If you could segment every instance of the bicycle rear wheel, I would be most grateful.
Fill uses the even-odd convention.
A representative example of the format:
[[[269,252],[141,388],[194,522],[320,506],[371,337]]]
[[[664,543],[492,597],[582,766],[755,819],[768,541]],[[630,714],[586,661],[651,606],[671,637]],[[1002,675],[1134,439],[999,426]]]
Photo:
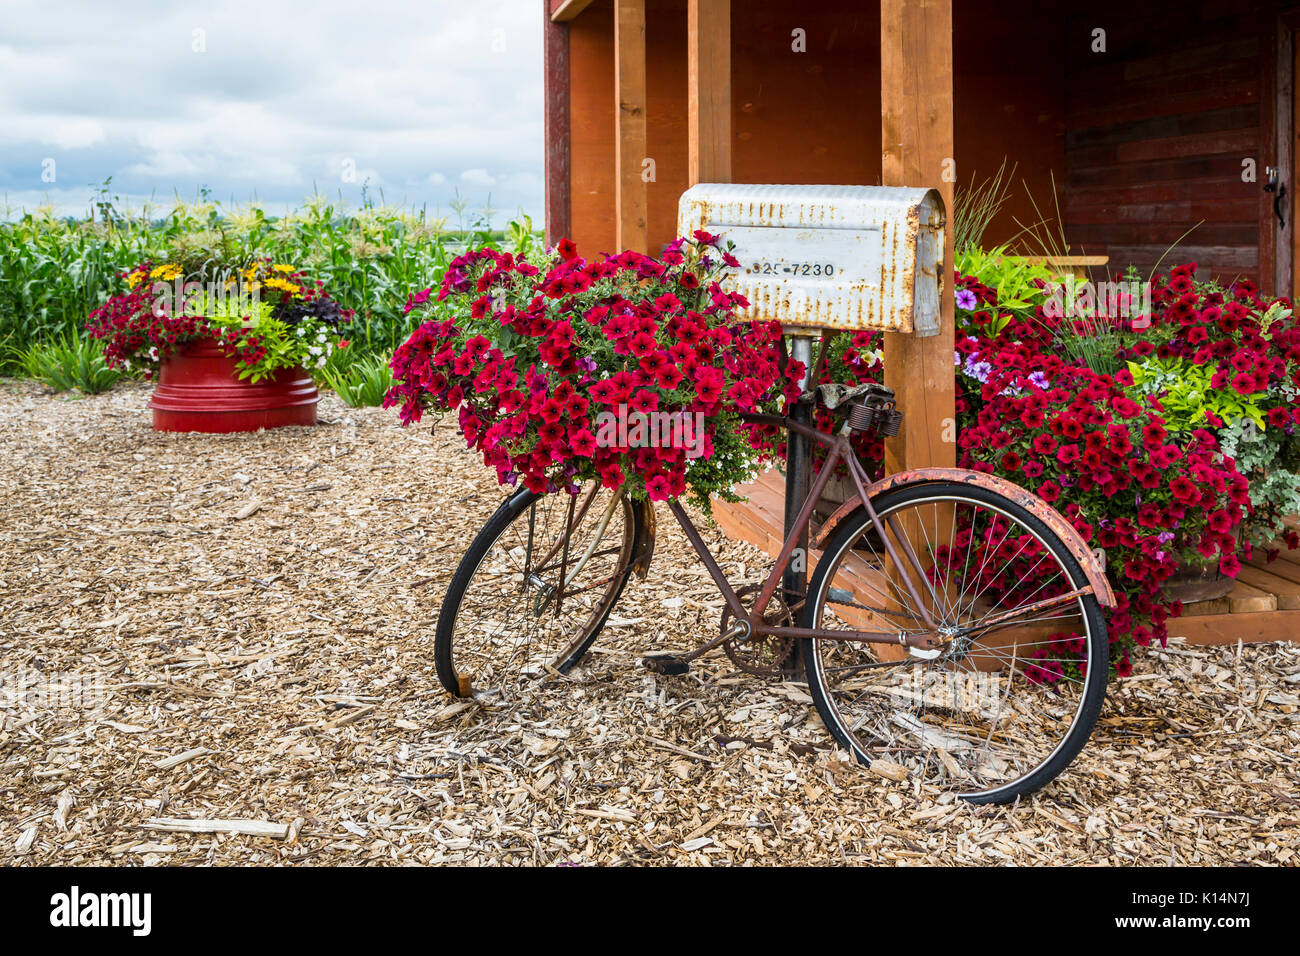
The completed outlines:
[[[1075,594],[1089,583],[1083,570],[1064,542],[1033,514],[994,490],[948,481],[886,491],[871,501],[880,526],[863,510],[848,518],[827,545],[812,577],[803,626],[830,630],[859,628],[901,634],[924,634],[923,607],[946,640],[938,652],[830,639],[805,639],[802,647],[811,692],[823,719],[838,741],[865,763],[879,758],[905,766],[911,781],[953,791],[972,803],[1007,802],[1043,786],[1065,768],[1088,740],[1103,701],[1109,672],[1107,631],[1100,605],[1092,594]],[[901,562],[909,545],[925,572],[915,594],[900,584],[883,544],[889,534]]]
[[[605,624],[648,538],[640,509],[624,495],[589,482],[575,497],[563,492],[541,496],[522,490],[504,502],[476,537],[451,580],[439,614],[434,651],[439,682],[451,693],[461,697],[475,693],[508,693],[527,681],[569,671],[582,657]]]

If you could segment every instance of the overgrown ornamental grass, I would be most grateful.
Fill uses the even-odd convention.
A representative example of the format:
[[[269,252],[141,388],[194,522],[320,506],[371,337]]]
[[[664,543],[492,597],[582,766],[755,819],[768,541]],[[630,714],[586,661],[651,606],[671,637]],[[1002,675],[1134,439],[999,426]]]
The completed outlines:
[[[448,263],[463,247],[502,244],[526,251],[540,242],[526,218],[501,233],[480,223],[455,233],[445,230],[445,222],[421,211],[369,204],[353,211],[317,196],[298,209],[279,214],[263,205],[224,206],[216,201],[178,202],[170,211],[123,214],[104,200],[93,217],[68,220],[42,210],[15,216],[11,210],[0,224],[0,374],[23,374],[23,357],[34,348],[81,335],[87,315],[123,288],[120,276],[142,261],[165,262],[211,250],[224,260],[269,258],[277,262],[294,262],[324,282],[343,307],[357,313],[352,331],[356,362],[374,355],[389,356],[414,328],[402,310],[408,289],[438,283]]]

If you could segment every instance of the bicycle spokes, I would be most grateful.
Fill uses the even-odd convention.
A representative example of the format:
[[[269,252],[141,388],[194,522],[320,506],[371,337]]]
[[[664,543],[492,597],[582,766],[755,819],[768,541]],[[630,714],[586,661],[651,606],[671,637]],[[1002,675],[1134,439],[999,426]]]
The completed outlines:
[[[575,663],[608,613],[630,567],[635,536],[632,505],[621,495],[590,484],[577,495],[555,494],[537,497],[518,505],[514,513],[501,515],[499,529],[489,526],[474,545],[481,551],[455,596],[449,592],[444,614],[449,614],[446,646],[457,687],[485,690],[516,686],[521,680],[561,673]]]
[[[827,639],[813,640],[818,678],[845,732],[863,755],[888,757],[906,765],[924,781],[974,794],[995,793],[1034,773],[1053,755],[1081,707],[1092,657],[1090,622],[1083,605],[1092,595],[1056,538],[1006,506],[951,495],[917,495],[880,513],[881,528],[863,518],[864,526],[833,555],[815,604],[819,628],[868,628],[887,621],[904,634],[938,633],[940,644],[934,651]],[[893,552],[907,554],[907,569],[896,567],[883,544],[886,533],[902,545]],[[925,587],[907,586],[904,572],[918,567]]]

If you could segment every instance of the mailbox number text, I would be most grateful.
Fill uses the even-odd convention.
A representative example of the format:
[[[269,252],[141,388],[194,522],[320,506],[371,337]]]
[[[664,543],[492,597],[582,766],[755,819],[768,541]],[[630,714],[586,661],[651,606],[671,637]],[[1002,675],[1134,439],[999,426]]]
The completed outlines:
[[[813,276],[811,277],[832,276],[837,272],[832,263],[788,263],[756,262],[750,271],[757,274],[770,275]]]

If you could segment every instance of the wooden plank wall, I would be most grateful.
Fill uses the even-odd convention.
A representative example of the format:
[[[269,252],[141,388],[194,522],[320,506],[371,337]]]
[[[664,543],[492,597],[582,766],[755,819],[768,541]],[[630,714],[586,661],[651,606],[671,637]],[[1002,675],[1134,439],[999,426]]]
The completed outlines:
[[[1073,252],[1108,255],[1117,269],[1131,263],[1147,271],[1190,226],[1204,220],[1164,262],[1195,260],[1222,280],[1245,275],[1272,291],[1272,225],[1262,189],[1265,166],[1272,164],[1272,8],[1223,0],[1161,1],[1140,6],[1116,0],[1081,7],[1016,0],[1014,11],[991,0],[962,0],[954,9],[955,136],[959,178],[992,172],[1004,156],[1020,164],[1011,204],[987,237],[994,244],[1034,217],[1021,178],[1045,214],[1051,208],[1050,177],[1064,184],[1062,207]],[[880,181],[878,6],[873,4],[793,6],[768,0],[733,4],[733,175],[738,182],[876,182]],[[616,245],[612,3],[596,0],[570,24],[570,88],[573,233],[586,253],[613,250]],[[647,154],[656,161],[656,180],[648,188],[648,248],[654,252],[675,233],[676,200],[687,184],[685,0],[647,0]],[[807,30],[808,53],[790,51],[791,30]],[[1107,53],[1091,52],[1092,30],[1106,29]],[[1257,182],[1241,182],[1243,158],[1256,159]]]
[[[1270,13],[1256,4],[1217,0],[1135,4],[1121,0],[1070,6],[1065,28],[1066,138],[1066,231],[1076,253],[1109,254],[1112,267],[1132,263],[1146,272],[1187,229],[1204,219],[1165,260],[1163,267],[1193,259],[1224,280],[1242,275],[1271,288],[1272,263],[1261,258],[1260,193],[1271,157],[1262,154],[1273,110],[1266,77],[1272,63],[1271,39],[1265,36]],[[1255,158],[1258,182],[1242,182],[1242,159]],[[1092,52],[1093,30],[1106,29],[1106,52]]]

